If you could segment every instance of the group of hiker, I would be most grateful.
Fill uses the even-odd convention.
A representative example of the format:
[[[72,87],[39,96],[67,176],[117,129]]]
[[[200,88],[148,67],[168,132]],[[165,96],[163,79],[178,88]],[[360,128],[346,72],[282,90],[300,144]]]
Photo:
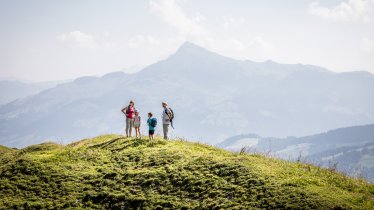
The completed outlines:
[[[132,128],[136,129],[135,130],[135,134],[136,138],[141,138],[140,128],[141,126],[141,119],[139,111],[135,108],[135,104],[133,100],[129,101],[129,105],[125,107],[121,110],[124,115],[125,113],[126,119],[126,128],[125,126],[126,137],[131,137],[132,133]],[[168,139],[169,126],[173,126],[174,111],[168,106],[167,102],[162,102],[163,111],[162,116],[162,121],[163,135],[164,139]],[[157,124],[157,120],[154,116],[153,118],[153,113],[149,112],[147,121],[148,129],[149,139],[152,140],[154,139],[154,135]]]

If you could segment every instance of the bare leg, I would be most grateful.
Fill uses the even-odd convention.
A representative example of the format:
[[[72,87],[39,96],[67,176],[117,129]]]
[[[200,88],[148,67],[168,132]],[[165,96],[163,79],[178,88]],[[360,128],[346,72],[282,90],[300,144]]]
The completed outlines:
[[[133,121],[133,119],[129,119],[129,126],[130,124],[129,131],[129,137],[133,136],[132,135]]]
[[[137,127],[136,129],[137,135],[140,139],[141,138],[140,127]]]
[[[129,129],[130,123],[128,118],[126,118],[126,128],[125,126],[126,137],[129,137]]]
[[[126,137],[128,137],[126,125],[125,127],[125,133]]]

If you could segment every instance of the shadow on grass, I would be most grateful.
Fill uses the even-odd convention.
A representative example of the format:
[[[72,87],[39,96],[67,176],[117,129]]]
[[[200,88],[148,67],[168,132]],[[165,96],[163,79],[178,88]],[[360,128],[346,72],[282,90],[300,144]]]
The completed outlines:
[[[105,148],[109,146],[117,141],[121,139],[127,139],[124,137],[120,137],[113,139],[109,141],[102,143],[87,147],[90,148]]]
[[[88,147],[88,148],[93,149],[99,149],[97,148],[104,149],[108,149],[108,147],[112,145],[120,140],[126,140],[124,141],[123,141],[117,145],[112,149],[110,149],[112,152],[116,152],[121,151],[127,148],[133,147],[137,147],[141,145],[152,146],[154,146],[158,144],[164,144],[167,142],[160,140],[153,140],[151,141],[147,138],[133,138],[119,137],[102,143],[93,145]]]
[[[146,139],[135,138],[130,141],[124,142],[125,143],[124,146],[121,147],[116,149],[110,150],[113,151],[120,151],[130,147],[136,147],[141,145],[146,144],[150,141]]]

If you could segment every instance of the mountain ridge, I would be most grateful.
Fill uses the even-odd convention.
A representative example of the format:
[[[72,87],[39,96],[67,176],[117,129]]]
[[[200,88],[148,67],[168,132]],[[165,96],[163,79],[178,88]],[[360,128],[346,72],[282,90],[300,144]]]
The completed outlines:
[[[35,82],[28,82],[13,80],[0,80],[0,106],[4,105],[13,101],[17,100],[33,95],[37,94],[47,89],[52,88],[57,85],[61,83],[63,83],[63,81],[57,81]]]
[[[272,137],[264,137],[254,134],[246,134],[234,136],[227,139],[215,146],[233,151],[238,151],[244,147],[250,150],[254,150],[264,152],[268,152],[277,157],[288,160],[298,160],[302,158],[309,162],[328,168],[332,164],[337,164],[336,169],[352,176],[360,174],[374,183],[374,124],[358,126],[340,128],[312,135],[299,137],[276,138]]]
[[[257,133],[262,136],[286,136],[293,135],[300,136],[340,127],[371,123],[374,121],[374,100],[371,96],[374,89],[374,77],[353,73],[349,75],[323,72],[323,68],[305,65],[278,64],[274,62],[260,63],[234,60],[186,43],[185,51],[192,48],[193,53],[176,59],[175,55],[184,52],[179,50],[168,58],[149,66],[137,73],[131,74],[115,73],[96,78],[83,78],[56,86],[29,98],[20,100],[0,107],[0,143],[14,147],[20,147],[40,142],[46,139],[55,138],[64,140],[71,139],[78,139],[106,133],[121,133],[123,129],[123,117],[119,111],[130,100],[135,100],[137,108],[143,113],[154,112],[157,118],[161,111],[160,102],[166,100],[177,113],[175,135],[217,143],[228,137],[241,133]],[[199,57],[200,52],[208,56]]]

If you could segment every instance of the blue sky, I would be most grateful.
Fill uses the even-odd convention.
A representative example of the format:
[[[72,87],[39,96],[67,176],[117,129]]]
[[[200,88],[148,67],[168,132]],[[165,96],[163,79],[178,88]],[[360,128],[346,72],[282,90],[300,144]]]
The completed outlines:
[[[105,1],[91,0],[0,0],[0,78],[12,77],[35,81],[70,79],[85,75],[102,75],[109,72],[117,71],[134,72],[140,68],[165,58],[172,53],[185,41],[190,41],[221,54],[238,59],[258,61],[272,60],[282,63],[298,63],[318,65],[337,72],[363,70],[374,72],[374,0],[327,0],[323,1],[307,0],[260,1],[248,0],[136,0],[109,0]]]

